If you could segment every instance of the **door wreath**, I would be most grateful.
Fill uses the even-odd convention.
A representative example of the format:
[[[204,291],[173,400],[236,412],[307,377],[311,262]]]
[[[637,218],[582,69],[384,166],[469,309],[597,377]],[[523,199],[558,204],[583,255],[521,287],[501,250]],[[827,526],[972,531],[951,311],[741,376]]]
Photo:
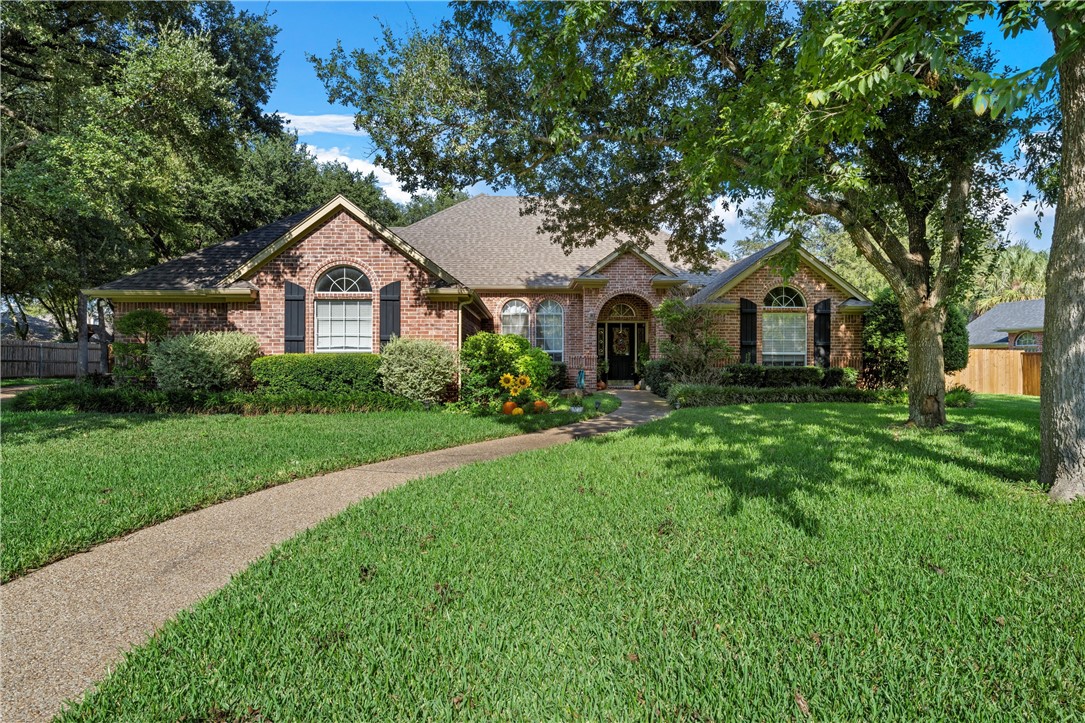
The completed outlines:
[[[630,338],[629,331],[625,329],[617,329],[614,334],[612,350],[614,354],[621,356],[625,356],[629,354],[629,344]]]

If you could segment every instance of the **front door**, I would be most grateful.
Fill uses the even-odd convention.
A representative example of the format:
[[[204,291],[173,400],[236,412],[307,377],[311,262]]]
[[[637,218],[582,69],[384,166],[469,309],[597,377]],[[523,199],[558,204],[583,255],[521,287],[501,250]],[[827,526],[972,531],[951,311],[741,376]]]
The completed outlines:
[[[612,381],[630,381],[634,378],[635,342],[635,325],[631,323],[608,323],[608,358],[609,364],[608,379]]]

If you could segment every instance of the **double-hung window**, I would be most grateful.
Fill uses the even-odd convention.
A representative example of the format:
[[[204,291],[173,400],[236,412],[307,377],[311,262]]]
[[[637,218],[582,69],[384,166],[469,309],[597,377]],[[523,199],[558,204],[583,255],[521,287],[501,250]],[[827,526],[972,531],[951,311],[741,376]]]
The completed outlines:
[[[564,335],[563,312],[562,306],[558,302],[551,300],[545,300],[538,307],[536,311],[536,346],[545,351],[555,361],[560,363],[563,359]]]
[[[766,310],[762,313],[762,363],[766,366],[805,366],[807,358],[807,314],[805,300],[799,292],[789,287],[776,287],[766,296],[765,303]],[[792,308],[796,311],[785,311]]]
[[[333,269],[320,278],[316,286],[315,315],[315,349],[319,352],[373,352],[373,331],[372,298],[357,298],[371,295],[372,288],[366,275],[354,267],[342,266]]]

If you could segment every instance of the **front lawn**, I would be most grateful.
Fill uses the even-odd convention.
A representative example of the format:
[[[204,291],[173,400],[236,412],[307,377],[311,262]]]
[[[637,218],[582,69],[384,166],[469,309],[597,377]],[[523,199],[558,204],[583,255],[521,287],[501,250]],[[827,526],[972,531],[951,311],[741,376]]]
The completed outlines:
[[[293,479],[381,460],[552,427],[595,414],[591,403],[582,416],[563,411],[542,415],[482,417],[441,411],[360,414],[235,416],[208,415],[77,414],[60,412],[4,413],[2,432],[3,464],[3,512],[0,524],[2,571],[4,580],[101,542],[197,508]],[[620,402],[612,395],[597,395],[604,413],[616,409]]]
[[[49,378],[27,377],[13,377],[9,378],[4,378],[0,379],[0,388],[4,388],[18,386],[37,386],[61,383],[71,381],[67,378]]]
[[[905,408],[843,404],[755,406],[686,410],[638,429],[455,470],[373,497],[281,546],[142,646],[63,720],[366,720],[451,718],[665,720],[1071,719],[1085,714],[1085,506],[1052,505],[1036,487],[1038,405],[1035,399],[981,397],[977,408],[951,411],[952,427],[933,433],[902,427]]]

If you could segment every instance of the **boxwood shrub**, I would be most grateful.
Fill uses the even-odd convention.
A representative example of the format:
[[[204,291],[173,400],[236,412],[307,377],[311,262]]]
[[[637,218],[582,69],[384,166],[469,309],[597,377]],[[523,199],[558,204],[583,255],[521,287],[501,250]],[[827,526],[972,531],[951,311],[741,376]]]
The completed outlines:
[[[284,354],[257,358],[252,364],[252,375],[259,391],[277,395],[310,392],[324,392],[338,394],[378,391],[383,390],[380,374],[380,359],[378,355],[365,353],[323,353],[319,354]]]
[[[259,342],[254,336],[236,331],[222,332],[199,332],[171,337],[152,343],[149,348],[151,368],[158,388],[165,391],[193,390],[210,392],[252,388],[251,364],[261,354]]]
[[[652,392],[662,397],[666,398],[670,387],[673,382],[673,368],[669,361],[662,359],[648,361],[644,366],[644,381],[648,386]]]
[[[39,387],[24,393],[10,400],[11,411],[65,411],[107,413],[226,413],[237,414],[370,412],[385,411],[412,411],[423,408],[418,403],[383,391],[360,391],[340,393],[306,391],[282,394],[244,391],[206,392],[187,390],[147,390],[128,387],[97,387],[84,383],[66,383]]]
[[[815,366],[804,366],[800,367],[764,367],[764,387],[805,387],[820,386],[824,375],[824,368]]]
[[[843,387],[828,389],[814,386],[794,387],[746,387],[688,384],[673,384],[669,391],[668,400],[672,405],[684,407],[699,407],[765,403],[851,402],[868,403],[898,403],[906,401],[906,393],[901,390],[874,390]]]
[[[765,367],[754,364],[735,364],[725,367],[725,378],[728,384],[743,387],[760,387],[764,385],[765,373]]]

